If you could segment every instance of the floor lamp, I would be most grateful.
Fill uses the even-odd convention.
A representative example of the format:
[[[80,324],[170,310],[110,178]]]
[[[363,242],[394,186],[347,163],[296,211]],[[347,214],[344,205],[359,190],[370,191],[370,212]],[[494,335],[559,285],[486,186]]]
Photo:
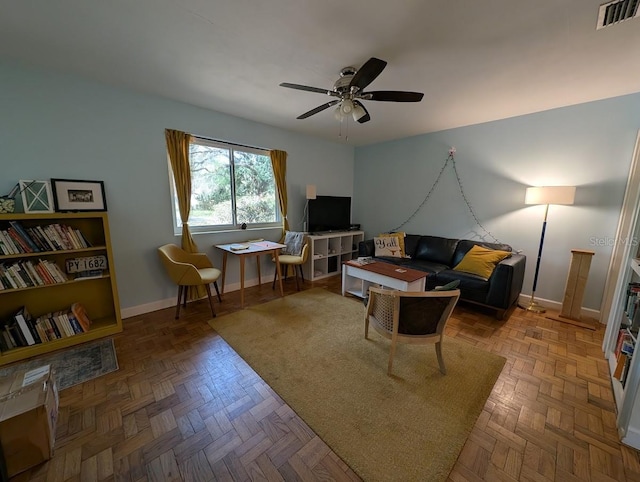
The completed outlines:
[[[545,210],[544,219],[541,232],[540,241],[534,277],[531,297],[529,303],[525,305],[519,304],[520,308],[537,313],[544,313],[546,310],[535,301],[535,295],[542,253],[547,222],[547,217],[550,204],[566,205],[570,205],[574,203],[576,186],[549,186],[547,187],[530,187],[526,189],[525,204],[530,205],[538,205],[542,204],[546,205]]]

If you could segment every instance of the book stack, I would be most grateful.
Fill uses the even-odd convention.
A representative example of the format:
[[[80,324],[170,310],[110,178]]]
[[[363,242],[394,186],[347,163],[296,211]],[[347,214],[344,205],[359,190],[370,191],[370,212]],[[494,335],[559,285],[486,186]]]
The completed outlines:
[[[6,351],[18,347],[30,346],[72,336],[89,331],[91,322],[84,307],[79,303],[74,303],[69,309],[46,314],[34,319],[24,306],[8,320],[4,321],[0,329],[0,351]]]
[[[629,320],[633,320],[637,310],[639,303],[640,283],[636,282],[629,282],[626,292],[625,305],[625,312]]]
[[[62,225],[57,223],[46,225],[30,227],[24,227],[20,222],[11,220],[7,229],[0,230],[0,254],[6,255],[65,250],[83,249],[89,247],[90,245],[79,230],[66,225]]]
[[[11,263],[0,263],[0,290],[7,289],[16,289],[60,283],[68,281],[68,277],[60,267],[52,261],[39,259],[38,262],[30,260],[22,260]]]
[[[624,388],[626,381],[628,372],[631,362],[635,346],[635,339],[628,329],[623,328],[619,330],[616,345],[614,352],[617,361],[615,371],[614,369],[613,377],[619,380]]]

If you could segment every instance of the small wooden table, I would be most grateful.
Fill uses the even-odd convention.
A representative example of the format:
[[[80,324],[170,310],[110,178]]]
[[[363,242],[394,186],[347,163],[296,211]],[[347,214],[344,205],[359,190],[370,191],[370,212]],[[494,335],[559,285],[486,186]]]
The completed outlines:
[[[370,285],[378,285],[389,288],[404,291],[425,291],[427,272],[417,270],[396,265],[389,263],[375,261],[367,264],[359,265],[350,261],[345,261],[342,267],[342,295],[349,293],[355,296],[362,298],[366,297]]]
[[[257,261],[257,266],[259,285],[261,284],[260,259],[260,255],[271,253],[275,260],[277,274],[281,296],[284,296],[280,266],[278,261],[279,257],[279,251],[287,245],[269,241],[258,241],[260,242],[242,243],[233,243],[214,246],[223,251],[222,281],[221,292],[224,293],[227,259],[229,253],[239,257],[240,265],[240,281],[241,285],[240,292],[241,307],[244,307],[244,286],[245,258],[248,256],[255,256]]]

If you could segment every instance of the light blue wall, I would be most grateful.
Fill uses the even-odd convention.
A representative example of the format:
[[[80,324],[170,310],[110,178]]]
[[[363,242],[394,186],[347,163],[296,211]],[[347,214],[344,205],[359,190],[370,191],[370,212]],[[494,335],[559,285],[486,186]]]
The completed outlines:
[[[634,144],[640,121],[640,94],[622,97],[359,148],[320,140],[219,113],[74,77],[0,62],[0,168],[0,195],[8,192],[18,179],[48,179],[52,177],[105,181],[121,302],[123,309],[175,297],[175,287],[167,280],[157,260],[156,246],[179,239],[173,236],[164,128],[173,128],[232,142],[285,150],[289,153],[288,170],[289,210],[293,229],[300,229],[306,184],[315,184],[320,195],[353,195],[353,222],[361,223],[368,236],[397,227],[419,207],[444,163],[450,145],[457,148],[455,160],[467,197],[481,223],[498,239],[524,251],[529,258],[524,292],[530,293],[544,208],[522,204],[526,185],[567,184],[579,186],[575,206],[551,206],[537,296],[561,302],[572,248],[595,250],[584,306],[598,310]],[[402,229],[408,232],[447,236],[492,239],[478,228],[462,200],[452,168],[448,166],[430,200]],[[249,233],[196,234],[196,243],[218,263],[221,258],[211,245],[240,240]],[[251,237],[278,238],[277,230],[251,233]],[[237,266],[231,265],[227,283],[237,283]]]
[[[72,76],[30,69],[0,61],[0,194],[6,194],[19,179],[41,179],[60,178],[104,181],[107,199],[118,285],[122,309],[175,297],[176,290],[162,270],[156,252],[157,246],[170,242],[180,242],[173,232],[164,128],[171,128],[230,142],[288,151],[287,173],[291,229],[301,229],[306,184],[315,184],[319,194],[352,196],[354,152],[351,146],[328,142],[185,104],[104,85]],[[279,230],[195,235],[197,245],[219,264],[222,257],[211,245],[257,237],[278,240]],[[229,268],[228,284],[238,282],[237,260],[233,260]],[[255,278],[254,263],[249,263],[247,279]],[[265,260],[265,279],[271,272],[270,260]]]
[[[575,206],[550,206],[545,241],[536,297],[561,302],[563,295],[572,249],[595,250],[583,306],[599,310],[632,155],[640,123],[640,93],[493,122],[418,136],[356,149],[354,197],[354,222],[360,222],[368,237],[395,228],[409,218],[423,201],[441,170],[451,145],[456,147],[455,161],[465,194],[480,222],[494,237],[527,255],[527,268],[523,293],[531,292],[544,212],[544,206],[524,206],[525,187],[537,185],[576,185],[577,189]],[[451,165],[448,165],[428,202],[401,230],[410,233],[492,240],[476,223],[466,206],[461,194]]]

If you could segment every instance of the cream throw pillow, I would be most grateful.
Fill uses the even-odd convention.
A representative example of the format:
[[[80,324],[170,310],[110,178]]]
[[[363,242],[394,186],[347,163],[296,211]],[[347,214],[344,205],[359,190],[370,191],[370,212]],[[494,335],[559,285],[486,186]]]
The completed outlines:
[[[375,255],[377,257],[402,257],[400,246],[398,240],[397,236],[382,236],[378,237],[374,237]]]
[[[393,237],[397,238],[400,251],[400,255],[398,256],[393,256],[396,257],[406,257],[404,239],[406,235],[404,232],[395,232],[393,233],[382,233],[377,236],[380,237]]]

